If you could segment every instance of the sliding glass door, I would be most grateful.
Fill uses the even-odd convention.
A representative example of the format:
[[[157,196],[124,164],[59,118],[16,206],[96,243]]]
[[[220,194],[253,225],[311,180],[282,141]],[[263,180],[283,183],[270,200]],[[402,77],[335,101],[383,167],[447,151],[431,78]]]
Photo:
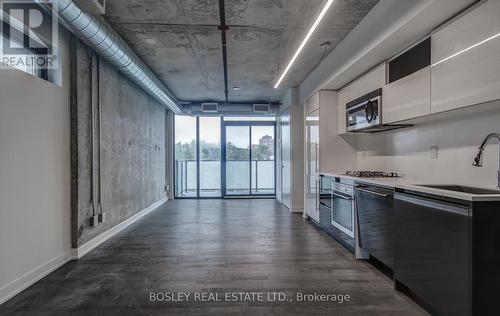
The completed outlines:
[[[275,193],[275,122],[235,121],[225,121],[223,129],[223,155],[225,159],[223,163],[223,178],[225,185],[225,196],[229,197],[234,196],[273,196]]]
[[[244,195],[250,195],[250,126],[225,126],[225,173],[226,195],[235,195],[239,196]]]
[[[274,126],[251,126],[252,144],[251,156],[252,160],[251,169],[251,190],[252,195],[275,195],[275,130]]]

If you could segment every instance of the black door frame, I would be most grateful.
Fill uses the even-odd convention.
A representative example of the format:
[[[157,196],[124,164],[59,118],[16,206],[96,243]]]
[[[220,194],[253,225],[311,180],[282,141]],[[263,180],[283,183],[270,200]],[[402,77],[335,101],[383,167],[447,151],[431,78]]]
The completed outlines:
[[[226,121],[222,120],[221,129],[221,141],[222,151],[221,164],[222,168],[221,172],[222,198],[232,198],[230,199],[239,198],[248,198],[250,197],[257,198],[276,197],[276,158],[276,121]],[[226,164],[227,160],[226,155],[226,126],[249,126],[249,194],[235,195],[227,195],[226,176]],[[269,126],[274,128],[274,143],[273,141],[274,149],[274,181],[274,194],[252,194],[252,189],[252,126]]]

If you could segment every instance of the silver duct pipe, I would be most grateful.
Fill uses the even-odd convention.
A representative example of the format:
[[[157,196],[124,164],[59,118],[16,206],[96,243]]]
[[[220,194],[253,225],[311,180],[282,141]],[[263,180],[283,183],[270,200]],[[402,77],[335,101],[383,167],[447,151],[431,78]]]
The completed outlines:
[[[132,50],[116,31],[101,17],[84,13],[72,0],[57,0],[57,7],[58,15],[68,29],[109,62],[149,94],[175,113],[180,115],[182,112],[181,105],[167,88]]]

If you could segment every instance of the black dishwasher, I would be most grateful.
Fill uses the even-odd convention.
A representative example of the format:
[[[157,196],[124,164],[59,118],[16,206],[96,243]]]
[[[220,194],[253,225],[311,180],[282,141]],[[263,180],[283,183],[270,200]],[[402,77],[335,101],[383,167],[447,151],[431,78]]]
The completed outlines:
[[[394,222],[393,189],[389,189],[376,186],[368,185],[356,185],[355,191],[358,215],[360,247],[365,250],[373,257],[392,269],[394,269]]]
[[[395,194],[395,273],[396,283],[402,291],[406,289],[434,315],[451,315],[456,316],[471,315],[469,294],[470,285],[469,274],[469,218],[470,214],[469,207],[465,202],[445,199],[402,190]]]

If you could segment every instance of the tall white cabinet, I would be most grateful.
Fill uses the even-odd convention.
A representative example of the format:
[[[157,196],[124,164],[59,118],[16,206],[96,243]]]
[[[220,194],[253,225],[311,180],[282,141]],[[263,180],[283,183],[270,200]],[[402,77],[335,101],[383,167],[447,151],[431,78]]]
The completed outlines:
[[[281,186],[281,203],[285,205],[291,212],[304,213],[304,146],[300,146],[304,141],[304,108],[298,98],[298,92],[295,87],[285,94],[282,107],[280,111],[278,127],[281,141],[281,145],[278,149],[280,152],[277,162],[277,166],[280,170],[279,175],[278,182]]]
[[[281,140],[280,147],[281,145],[281,152],[280,156],[281,166],[277,166],[281,170],[280,174],[281,180],[281,203],[285,205],[287,208],[292,209],[291,198],[291,175],[292,171],[291,166],[292,166],[291,147],[291,114],[289,108],[288,110],[284,111],[280,117],[280,124],[279,124]]]
[[[320,142],[319,134],[320,130],[319,121],[320,115],[319,102],[317,107],[308,107],[306,102],[305,110],[310,111],[305,114],[304,123],[305,121],[305,149],[304,147],[305,155],[305,194],[304,198],[305,202],[305,208],[304,212],[306,216],[308,216],[318,222],[319,222],[319,190],[320,183],[319,172],[320,162],[319,158]]]
[[[500,98],[500,0],[490,0],[485,2],[433,33],[431,37],[432,43],[431,96],[431,113],[436,113],[495,100]]]

